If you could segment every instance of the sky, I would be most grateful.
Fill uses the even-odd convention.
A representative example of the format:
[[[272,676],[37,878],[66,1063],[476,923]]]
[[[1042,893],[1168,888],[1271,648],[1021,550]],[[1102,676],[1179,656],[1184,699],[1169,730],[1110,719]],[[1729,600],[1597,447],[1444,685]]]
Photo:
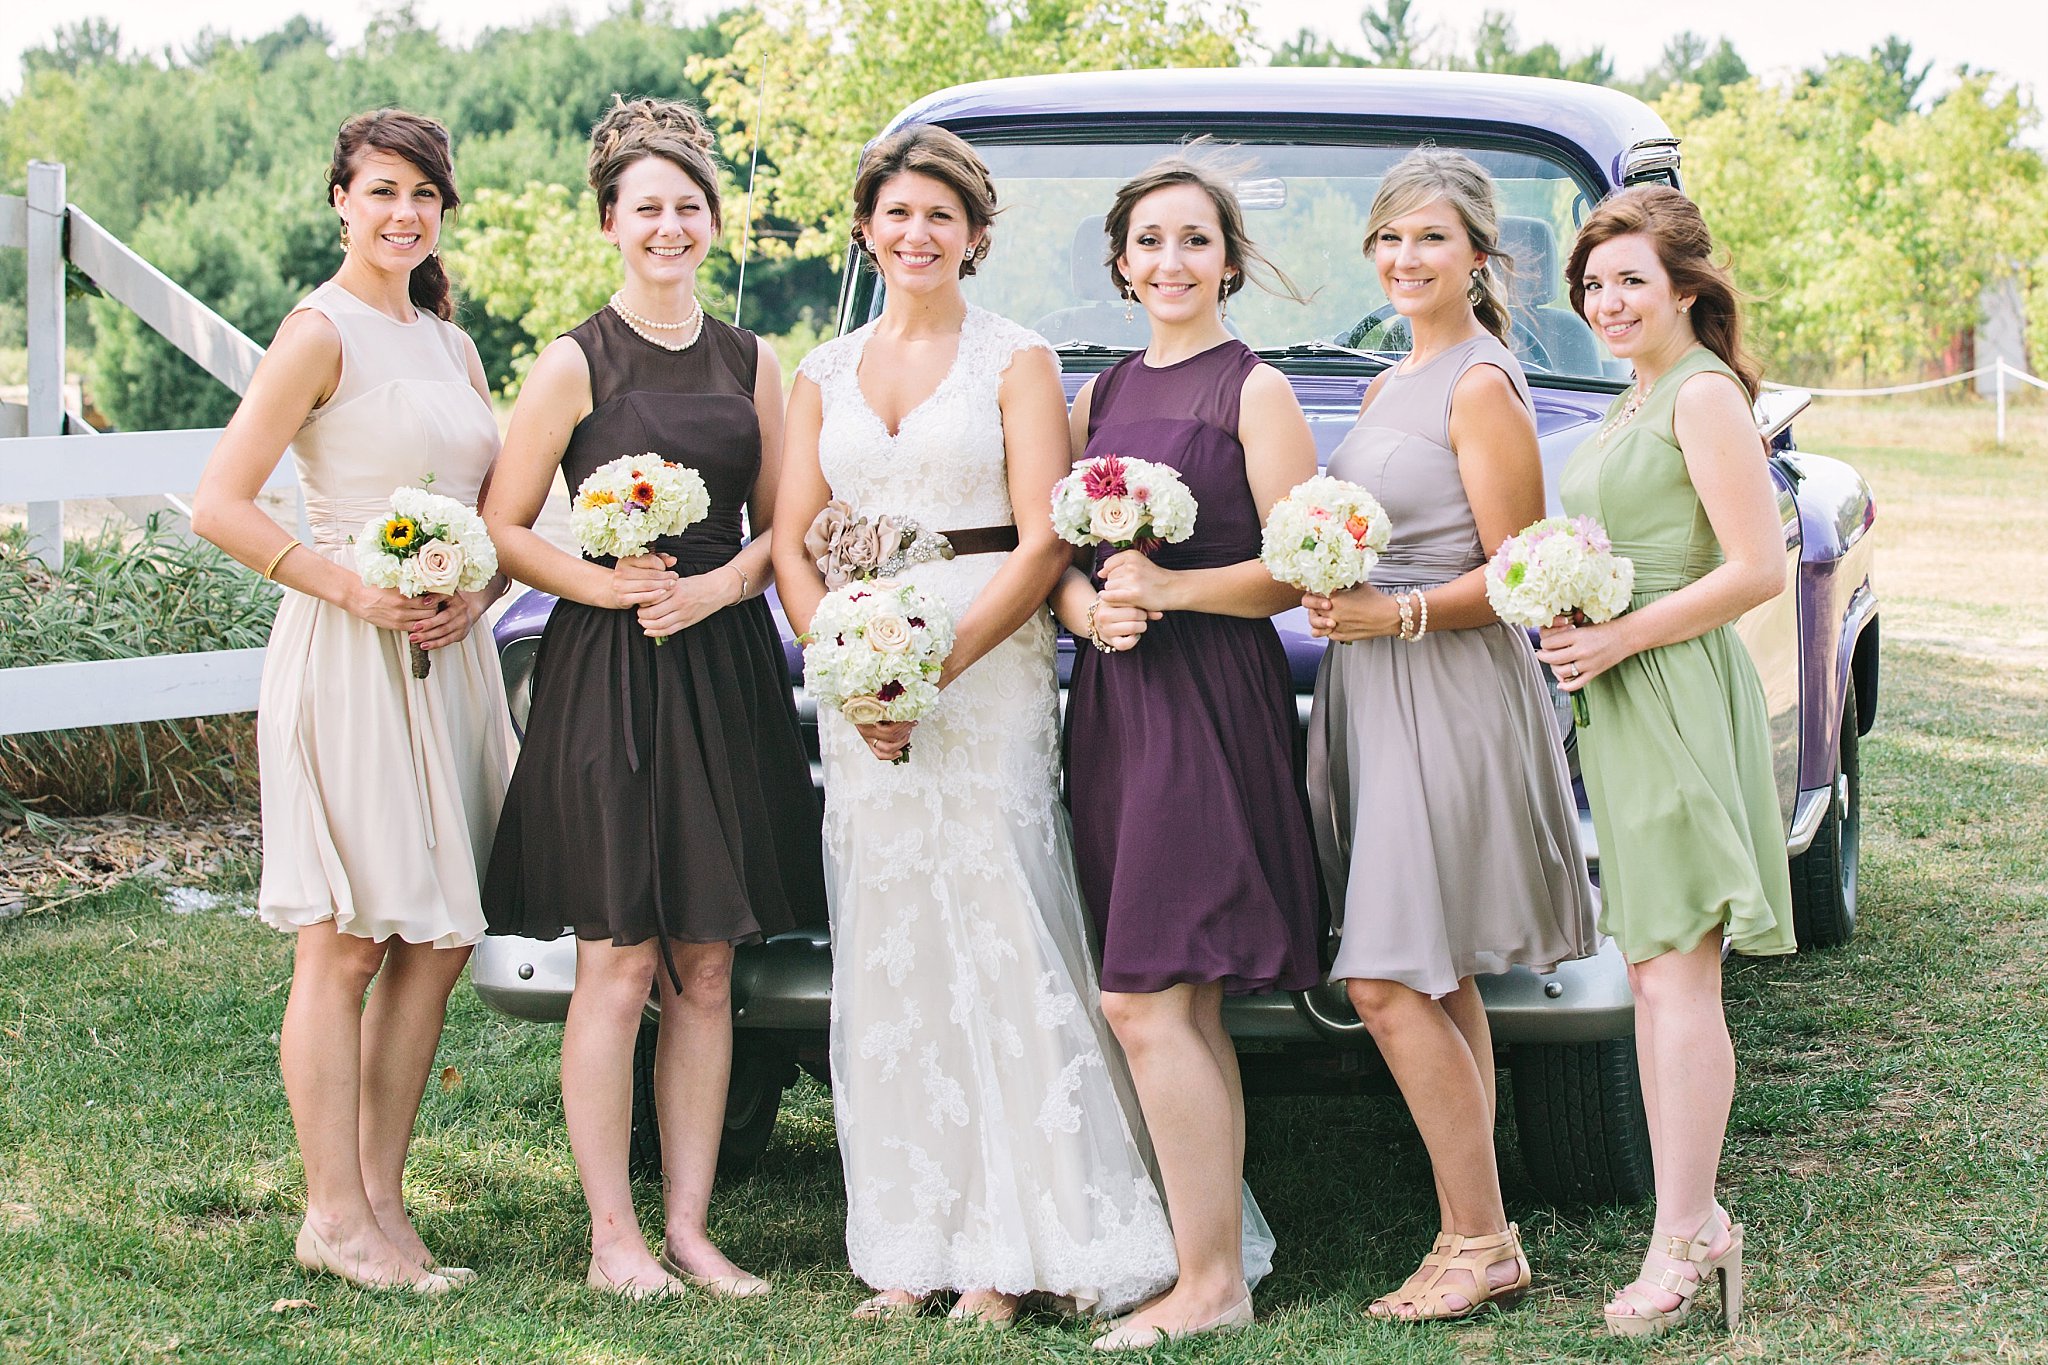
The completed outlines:
[[[1789,73],[1835,52],[1861,52],[1893,32],[1909,40],[1920,59],[1936,63],[1930,93],[1944,89],[1958,63],[1994,70],[2032,88],[2038,100],[2048,95],[2048,5],[2039,0],[1976,0],[1958,5],[1920,0],[1718,0],[1712,5],[1655,0],[1601,6],[1582,0],[1417,0],[1416,10],[1437,32],[1437,43],[1465,44],[1486,8],[1508,10],[1524,46],[1548,40],[1570,57],[1599,43],[1612,56],[1618,73],[1632,77],[1656,61],[1667,37],[1689,27],[1711,39],[1728,36],[1754,72]],[[176,5],[157,0],[13,0],[0,6],[0,96],[19,89],[19,53],[46,39],[56,25],[96,16],[113,21],[131,48],[176,47],[207,25],[246,39],[268,31],[293,11],[307,13],[346,43],[359,38],[368,19],[385,6],[372,0],[206,0]],[[612,0],[416,0],[415,12],[450,38],[467,40],[486,27],[518,24],[564,8],[586,22],[612,9]],[[1357,51],[1363,45],[1351,0],[1249,0],[1262,40],[1276,44],[1306,25]],[[693,19],[721,7],[709,0],[680,0],[674,10]]]

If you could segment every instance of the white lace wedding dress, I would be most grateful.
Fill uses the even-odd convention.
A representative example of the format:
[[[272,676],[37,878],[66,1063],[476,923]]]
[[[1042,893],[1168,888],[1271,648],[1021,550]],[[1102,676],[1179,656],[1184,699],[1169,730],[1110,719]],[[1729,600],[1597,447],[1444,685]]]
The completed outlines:
[[[835,713],[820,716],[826,790],[824,843],[833,940],[831,1066],[836,1120],[848,1191],[847,1255],[855,1274],[877,1289],[1041,1291],[1073,1298],[1082,1309],[1117,1310],[1168,1286],[1177,1268],[1169,1229],[1133,1116],[1138,1113],[1121,1057],[1101,1016],[1058,780],[1058,729],[1053,622],[1043,610],[954,681],[915,731],[907,764],[875,760],[851,725]],[[834,495],[861,512],[911,517],[932,531],[1012,525],[998,397],[1002,374],[1018,350],[1047,343],[1018,325],[971,307],[952,370],[892,436],[864,399],[855,376],[871,327],[816,349],[799,369],[822,391],[821,467]],[[1005,560],[1001,553],[916,564],[902,576],[942,598],[957,620]]]

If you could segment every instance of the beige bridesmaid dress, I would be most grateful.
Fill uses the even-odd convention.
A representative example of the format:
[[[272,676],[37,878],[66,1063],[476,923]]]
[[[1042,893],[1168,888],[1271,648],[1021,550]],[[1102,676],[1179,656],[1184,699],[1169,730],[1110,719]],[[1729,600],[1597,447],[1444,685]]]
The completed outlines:
[[[314,597],[287,591],[271,630],[257,716],[264,860],[257,908],[264,921],[286,932],[332,919],[344,934],[449,947],[469,944],[485,930],[479,890],[510,772],[512,747],[505,695],[488,624],[482,621],[459,643],[435,651],[429,678],[413,679],[404,634],[378,628]],[[317,553],[356,574],[352,540],[368,521],[385,513],[392,490],[432,479],[431,490],[472,505],[500,443],[493,413],[469,382],[463,333],[426,311],[410,324],[393,320],[329,281],[298,305],[326,316],[341,336],[342,377],[329,401],[310,415],[291,446]]]

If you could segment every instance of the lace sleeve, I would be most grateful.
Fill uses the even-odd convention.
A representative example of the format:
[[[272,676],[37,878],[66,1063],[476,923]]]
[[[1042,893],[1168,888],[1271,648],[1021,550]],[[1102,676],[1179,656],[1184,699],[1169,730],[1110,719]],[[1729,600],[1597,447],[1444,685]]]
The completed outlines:
[[[796,368],[798,374],[809,379],[823,391],[844,370],[848,357],[858,353],[854,338],[860,334],[855,332],[822,343],[807,354]]]
[[[1005,372],[1016,356],[1032,349],[1042,350],[1052,355],[1057,370],[1060,364],[1058,353],[1044,337],[1032,330],[999,315],[988,314],[989,324],[987,330],[987,348],[995,362],[994,369],[997,373]]]

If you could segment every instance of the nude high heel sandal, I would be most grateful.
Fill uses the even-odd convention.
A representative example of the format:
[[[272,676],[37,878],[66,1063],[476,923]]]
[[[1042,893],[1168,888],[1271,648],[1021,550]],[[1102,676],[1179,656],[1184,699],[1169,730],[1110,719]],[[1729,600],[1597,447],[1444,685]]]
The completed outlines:
[[[1717,1206],[1691,1240],[1668,1234],[1655,1239],[1654,1250],[1672,1263],[1652,1277],[1640,1277],[1615,1296],[1630,1311],[1616,1312],[1611,1304],[1603,1313],[1610,1335],[1645,1338],[1661,1337],[1685,1319],[1709,1276],[1718,1276],[1724,1325],[1732,1333],[1739,1325],[1743,1299],[1742,1267],[1744,1225],[1730,1224],[1730,1242],[1718,1257],[1708,1250],[1723,1215]],[[1678,1296],[1679,1303],[1669,1311],[1658,1308],[1649,1297],[1652,1289]],[[1686,1276],[1681,1268],[1689,1263],[1697,1267],[1696,1278]]]

